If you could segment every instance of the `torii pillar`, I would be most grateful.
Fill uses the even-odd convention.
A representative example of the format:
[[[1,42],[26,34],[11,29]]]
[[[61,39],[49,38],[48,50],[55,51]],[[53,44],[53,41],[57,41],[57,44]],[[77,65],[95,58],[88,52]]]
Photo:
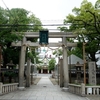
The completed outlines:
[[[66,37],[63,37],[62,39],[63,45],[64,43],[63,48],[63,65],[64,77],[64,87],[68,87],[69,79],[68,64],[67,53],[66,46],[67,48]]]
[[[27,60],[26,73],[26,87],[30,87],[30,79],[31,81],[30,77],[30,73],[31,63],[31,59],[28,58]]]
[[[23,37],[23,39],[21,45],[21,52],[20,56],[19,69],[19,89],[22,90],[25,88],[24,85],[24,71],[25,61],[26,47],[25,42],[26,44],[26,37]]]

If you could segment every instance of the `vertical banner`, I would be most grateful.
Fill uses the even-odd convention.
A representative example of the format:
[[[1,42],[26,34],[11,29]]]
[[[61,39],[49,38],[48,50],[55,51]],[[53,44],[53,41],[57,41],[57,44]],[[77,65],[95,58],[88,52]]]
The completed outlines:
[[[89,84],[94,85],[96,85],[96,67],[95,62],[90,62],[88,63],[89,67]]]

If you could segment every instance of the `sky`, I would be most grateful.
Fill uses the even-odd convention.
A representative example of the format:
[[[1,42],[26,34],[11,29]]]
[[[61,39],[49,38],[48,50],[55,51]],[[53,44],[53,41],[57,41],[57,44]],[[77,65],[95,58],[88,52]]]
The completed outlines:
[[[0,0],[0,6],[4,8],[6,8],[6,6],[10,9],[13,8],[23,8],[33,13],[37,17],[44,23],[62,23],[62,22],[66,17],[69,13],[71,13],[73,8],[76,7],[80,7],[81,3],[84,0]],[[94,4],[96,0],[87,0],[93,3]],[[6,5],[5,7],[4,2]]]

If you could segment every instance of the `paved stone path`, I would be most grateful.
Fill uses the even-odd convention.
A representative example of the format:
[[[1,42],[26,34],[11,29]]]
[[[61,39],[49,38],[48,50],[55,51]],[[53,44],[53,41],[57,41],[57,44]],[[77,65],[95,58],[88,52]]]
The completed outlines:
[[[75,95],[68,92],[66,92],[62,91],[61,87],[60,89],[58,85],[53,85],[49,79],[48,77],[42,77],[40,81],[39,81],[37,85],[31,85],[31,87],[29,88],[27,88],[23,91],[18,91],[20,90],[11,93],[5,94],[7,95],[0,96],[0,100],[89,100],[88,98]]]

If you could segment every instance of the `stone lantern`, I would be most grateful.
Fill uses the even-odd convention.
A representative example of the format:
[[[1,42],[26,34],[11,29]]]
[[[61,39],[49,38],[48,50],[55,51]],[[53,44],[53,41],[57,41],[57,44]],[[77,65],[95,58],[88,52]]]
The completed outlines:
[[[81,72],[83,65],[78,62],[77,62],[75,66],[76,68],[76,75],[77,77],[76,78],[77,82],[75,83],[81,83],[82,79],[81,81],[82,77],[81,79]]]
[[[11,59],[10,63],[6,64],[8,71],[7,70],[9,78],[9,83],[13,82],[12,81],[12,76],[13,78],[15,74],[13,68],[14,70],[15,63],[14,65],[12,60]]]
[[[9,68],[7,69],[14,69],[15,63],[14,65],[12,60],[11,59],[10,64],[9,62],[6,66]]]

